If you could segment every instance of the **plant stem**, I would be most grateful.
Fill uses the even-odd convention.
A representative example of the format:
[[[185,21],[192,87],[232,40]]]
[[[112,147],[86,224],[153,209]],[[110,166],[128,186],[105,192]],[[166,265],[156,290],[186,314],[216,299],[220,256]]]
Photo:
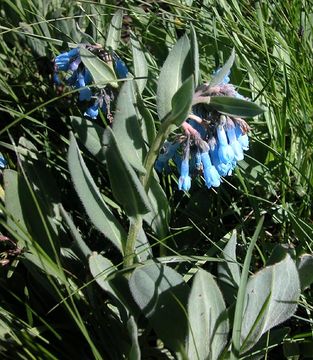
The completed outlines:
[[[146,174],[142,176],[141,181],[147,193],[148,192],[149,186],[149,182],[151,175],[153,171],[153,167],[156,159],[159,153],[159,151],[165,140],[169,131],[169,127],[162,123],[158,132],[150,148],[145,160],[144,165],[146,170]],[[132,218],[131,217],[129,229],[125,247],[124,262],[124,268],[133,265],[135,261],[135,247],[137,238],[139,232],[142,227],[142,216],[138,214]]]
[[[124,264],[124,268],[125,268],[134,264],[135,256],[135,247],[138,234],[142,226],[142,217],[141,215],[137,215],[133,217],[132,217],[130,221],[129,231],[128,234],[125,247]]]

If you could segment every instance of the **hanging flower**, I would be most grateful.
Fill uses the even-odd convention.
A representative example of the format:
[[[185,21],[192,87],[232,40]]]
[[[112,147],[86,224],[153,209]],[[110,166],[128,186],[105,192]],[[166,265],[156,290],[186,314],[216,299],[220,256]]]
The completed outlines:
[[[63,81],[67,85],[79,89],[79,95],[78,100],[82,102],[92,102],[84,113],[83,115],[92,119],[96,119],[99,113],[100,108],[106,115],[110,122],[113,117],[111,110],[111,103],[115,97],[113,89],[108,85],[104,88],[92,90],[93,89],[87,85],[91,85],[93,81],[90,71],[86,68],[81,60],[80,53],[80,48],[83,46],[100,58],[102,60],[114,67],[118,78],[126,78],[128,74],[128,70],[124,62],[119,58],[117,54],[113,52],[111,53],[102,48],[98,45],[80,45],[82,46],[70,50],[59,55],[54,59],[55,67],[53,79],[56,85],[62,85]],[[59,75],[63,72],[65,72],[62,83],[62,76]]]
[[[172,142],[166,141],[165,146],[166,150],[158,156],[155,167],[157,171],[161,172],[164,168],[168,167],[168,162],[172,157],[180,171],[178,186],[180,190],[188,191],[191,186],[191,179],[190,175],[202,174],[208,188],[220,186],[223,177],[231,175],[238,162],[244,159],[244,151],[248,150],[249,145],[249,141],[247,133],[249,129],[248,124],[241,118],[224,115],[220,113],[201,101],[195,101],[195,105],[192,108],[192,112],[189,117],[182,125],[184,134],[176,137]],[[225,96],[248,100],[238,93],[233,85],[229,83],[229,73],[216,85],[211,87],[207,84],[203,84],[196,89],[194,99],[199,99],[204,96]],[[179,155],[184,147],[183,156]]]

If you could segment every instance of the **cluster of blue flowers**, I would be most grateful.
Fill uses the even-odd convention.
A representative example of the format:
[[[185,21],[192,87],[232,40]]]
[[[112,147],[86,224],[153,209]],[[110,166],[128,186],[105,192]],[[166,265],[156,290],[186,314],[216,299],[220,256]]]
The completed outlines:
[[[60,85],[64,83],[77,89],[79,89],[79,101],[84,101],[91,102],[91,104],[84,113],[85,116],[95,120],[99,112],[99,107],[111,120],[111,112],[110,105],[114,98],[113,90],[109,85],[104,89],[100,89],[93,93],[91,89],[88,85],[91,85],[93,81],[90,71],[86,68],[81,60],[80,53],[80,46],[67,52],[62,53],[55,58],[54,63],[54,77],[53,77],[55,84]],[[94,53],[106,62],[114,65],[114,69],[119,79],[126,78],[128,73],[128,70],[125,64],[114,52],[109,53],[104,49],[98,46],[90,45],[80,45],[85,47],[90,51]],[[60,72],[65,72],[65,76],[63,76],[63,82],[60,77]]]
[[[7,162],[1,152],[0,153],[0,170],[4,169],[7,165]]]
[[[244,156],[244,151],[249,149],[249,141],[247,133],[250,128],[245,121],[240,118],[222,115],[208,106],[207,104],[199,103],[193,106],[192,111],[187,121],[183,123],[184,134],[176,137],[174,141],[166,141],[156,162],[155,166],[156,170],[160,172],[169,167],[168,160],[173,159],[180,173],[178,184],[179,189],[185,191],[189,191],[191,184],[191,175],[203,174],[207,188],[220,186],[223,177],[231,174],[238,161],[243,160]],[[229,73],[219,85],[210,88],[207,83],[199,87],[198,94],[205,93],[210,96],[230,96],[242,99],[245,98],[237,92],[232,84],[229,84]]]

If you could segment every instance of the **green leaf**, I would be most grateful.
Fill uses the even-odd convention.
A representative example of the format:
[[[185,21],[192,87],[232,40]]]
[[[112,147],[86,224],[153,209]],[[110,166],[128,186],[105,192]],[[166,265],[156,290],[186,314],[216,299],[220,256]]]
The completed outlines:
[[[141,130],[138,120],[135,107],[135,96],[132,82],[127,80],[123,85],[118,96],[113,125],[112,129],[121,154],[126,158],[130,165],[134,167],[134,169],[143,174],[147,171],[143,166],[144,157],[146,153],[145,144],[142,137]]]
[[[73,238],[74,242],[74,248],[79,255],[80,255],[80,259],[84,260],[88,258],[90,256],[91,252],[90,248],[88,247],[82,238],[72,219],[68,213],[65,210],[61,204],[60,207],[61,214],[66,223],[69,228]]]
[[[137,78],[141,78],[142,79],[137,79],[135,80],[137,84],[140,95],[144,89],[146,85],[148,73],[148,67],[144,52],[143,51],[141,47],[141,45],[139,41],[135,36],[133,33],[131,36],[131,42],[133,58],[134,72],[135,77]]]
[[[138,339],[139,334],[138,333],[138,328],[133,316],[131,316],[128,321],[127,323],[127,327],[128,331],[131,341],[131,347],[129,355],[129,360],[140,360],[141,358],[141,353],[139,344]]]
[[[68,164],[73,183],[78,194],[90,219],[97,229],[105,235],[118,249],[123,254],[123,244],[127,236],[124,230],[112,213],[104,201],[96,185],[89,172],[81,155],[73,134],[71,134],[70,141],[70,145],[68,155]]]
[[[124,10],[120,9],[115,12],[115,13],[111,20],[108,30],[106,42],[106,48],[110,49],[115,50],[117,49],[120,41],[121,35],[123,16],[123,11]]]
[[[43,161],[39,160],[35,155],[36,149],[32,143],[21,137],[19,145],[27,151],[20,156],[21,174],[13,172],[5,172],[5,182],[6,204],[8,212],[13,218],[8,217],[8,223],[12,226],[11,230],[17,234],[11,234],[18,239],[19,246],[26,245],[32,251],[33,249],[40,248],[45,252],[54,260],[59,254],[59,243],[60,235],[58,223],[60,219],[58,210],[59,194],[51,172]]]
[[[248,117],[252,117],[263,113],[265,110],[256,104],[252,102],[232,97],[224,96],[212,96],[210,99],[209,106],[215,110],[223,114],[227,115],[240,117],[244,118]]]
[[[118,87],[117,79],[114,71],[111,66],[104,62],[91,52],[83,47],[80,47],[80,56],[83,63],[90,72],[94,81],[95,85],[99,88],[105,88],[108,84],[116,88]]]
[[[295,264],[291,257],[287,254],[284,260],[274,265],[264,268],[249,279],[246,290],[245,301],[245,311],[243,315],[242,331],[241,333],[242,349],[246,351],[256,344],[263,334],[272,328],[280,324],[290,318],[296,310],[298,301],[300,294],[300,283],[297,269]]]
[[[145,233],[143,229],[141,228],[139,231],[135,247],[135,252],[139,260],[139,262],[143,262],[144,261],[151,257],[152,257],[152,252],[149,242]]]
[[[136,268],[129,281],[130,290],[136,302],[144,315],[148,318],[157,334],[167,346],[178,352],[183,346],[187,329],[187,320],[185,310],[189,290],[180,274],[167,266],[157,263],[153,263]]]
[[[151,145],[154,140],[156,136],[155,122],[149,110],[143,100],[138,91],[137,93],[136,102],[136,106],[138,111],[142,129],[142,135],[145,142],[149,145]]]
[[[194,91],[194,87],[193,76],[190,76],[181,86],[175,94],[172,99],[171,106],[171,111],[169,115],[164,119],[164,126],[169,127],[173,125],[179,126],[187,119],[189,114],[191,110],[192,99]]]
[[[259,221],[250,243],[246,254],[241,276],[240,281],[235,309],[232,334],[231,356],[230,359],[232,360],[239,359],[240,349],[240,337],[242,325],[244,308],[246,289],[248,279],[249,269],[252,257],[252,252],[257,240],[261,230],[264,221],[264,217],[261,217]]]
[[[212,87],[220,84],[223,80],[225,76],[227,76],[230,70],[233,65],[235,58],[235,50],[233,49],[231,54],[229,58],[222,68],[219,71],[211,80],[209,86],[210,87]]]
[[[10,230],[12,235],[17,241],[19,247],[23,248],[27,242],[30,237],[28,233],[26,225],[23,214],[22,206],[18,190],[19,186],[19,176],[17,172],[8,168],[3,171],[3,177],[5,193],[5,207],[7,214],[7,224]]]
[[[127,278],[118,272],[117,269],[110,260],[101,255],[94,252],[89,258],[89,265],[90,271],[99,286],[108,293],[114,300],[119,309],[120,313],[125,319],[129,317],[129,313],[137,317],[138,315],[138,308],[133,299],[130,293]]]
[[[149,201],[143,186],[134,170],[130,165],[125,156],[121,152],[115,138],[113,132],[111,132],[109,148],[106,153],[109,176],[114,197],[122,205],[129,216],[134,216],[140,214],[144,214],[150,211]]]
[[[297,263],[298,272],[300,277],[301,289],[303,290],[310,286],[313,282],[313,255],[309,254],[303,254],[299,259]]]
[[[183,37],[179,39],[170,52],[161,70],[158,82],[157,95],[157,107],[158,115],[160,120],[164,119],[172,110],[172,99],[185,80],[193,74],[194,70],[190,50],[190,42],[186,34]]]
[[[206,359],[217,360],[227,344],[229,328],[229,325],[227,317],[226,308],[222,294],[217,285],[212,275],[200,268],[194,278],[188,302],[188,310],[189,326],[187,342],[187,351],[189,359]]]
[[[237,235],[236,231],[234,230],[230,239],[224,249],[222,253],[222,258],[226,260],[218,264],[218,279],[222,289],[227,302],[230,304],[234,302],[238,291],[240,280],[240,268],[238,263],[236,259],[236,255]]]
[[[87,149],[100,163],[105,163],[105,151],[108,144],[108,137],[107,132],[105,129],[94,122],[81,117],[74,116],[70,116],[71,122],[74,129],[79,140]]]
[[[116,268],[110,260],[100,254],[97,254],[95,251],[89,258],[89,265],[90,271],[96,281],[100,287],[106,291],[114,293],[108,281],[109,276],[115,273],[117,270]]]
[[[194,81],[196,88],[199,84],[200,71],[199,68],[199,51],[197,37],[194,27],[191,22],[190,31],[190,36],[191,50],[191,54],[193,62],[194,71],[193,76],[194,74]]]
[[[166,195],[158,181],[153,177],[151,177],[150,186],[149,185],[148,195],[150,203],[151,208],[151,212],[150,212],[143,217],[144,220],[151,228],[155,233],[159,239],[165,238],[168,233],[168,225],[170,209]]]

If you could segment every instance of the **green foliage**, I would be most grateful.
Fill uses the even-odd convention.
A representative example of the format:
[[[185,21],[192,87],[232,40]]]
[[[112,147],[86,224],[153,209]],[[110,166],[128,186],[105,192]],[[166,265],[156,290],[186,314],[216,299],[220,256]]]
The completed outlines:
[[[8,164],[0,173],[0,251],[1,279],[0,358],[31,359],[218,359],[303,358],[312,354],[312,237],[313,164],[312,157],[312,16],[309,2],[219,2],[205,1],[147,2],[125,1],[120,8],[115,2],[17,1],[9,0],[0,3],[0,110],[1,114],[0,149]],[[247,118],[251,131],[250,150],[235,172],[213,191],[202,188],[199,178],[188,193],[177,192],[177,172],[171,160],[168,172],[157,174],[153,167],[166,139],[182,138],[181,126],[188,116],[194,101],[204,103],[211,111]],[[91,72],[93,95],[111,86],[114,99],[111,110],[115,119],[106,119],[102,109],[98,118],[91,121],[82,116],[87,103],[77,101],[78,90],[53,83],[53,57],[78,46],[84,66]],[[227,96],[195,96],[195,91],[217,87],[231,68],[231,81],[249,101]],[[112,55],[121,57],[129,69],[127,78],[119,79],[111,61],[105,62],[86,48],[86,44],[103,47]]]

